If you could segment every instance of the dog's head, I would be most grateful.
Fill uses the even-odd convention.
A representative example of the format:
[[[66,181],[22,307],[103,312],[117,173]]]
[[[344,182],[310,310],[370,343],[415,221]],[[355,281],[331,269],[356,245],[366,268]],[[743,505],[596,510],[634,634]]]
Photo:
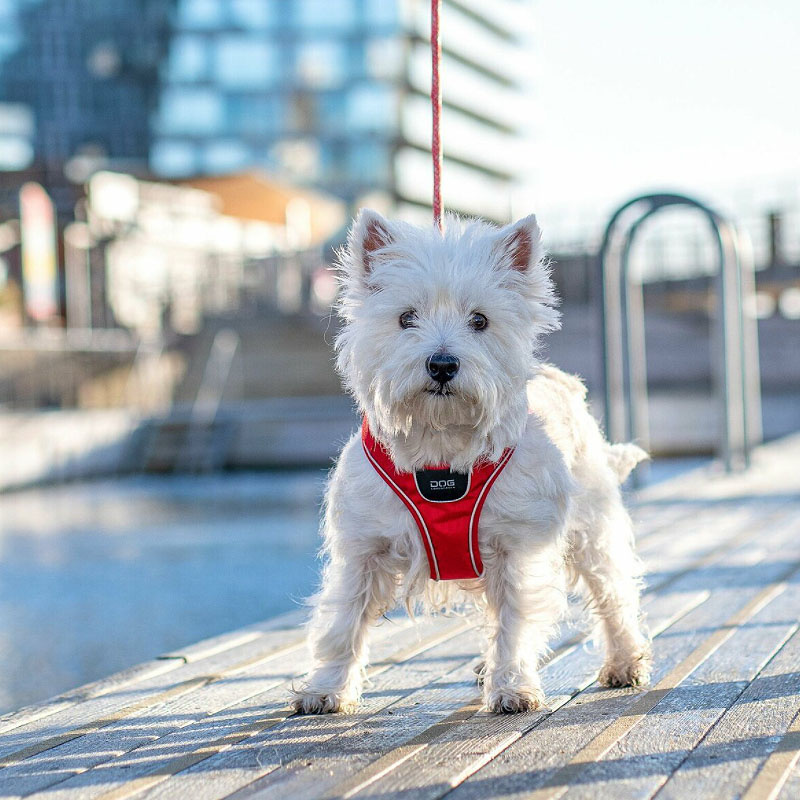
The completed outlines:
[[[420,229],[364,209],[351,227],[347,246],[341,255],[342,291],[339,309],[344,325],[337,339],[338,369],[374,429],[389,437],[411,438],[414,432],[446,432],[454,441],[469,438],[491,452],[497,449],[491,433],[501,427],[512,442],[520,435],[526,411],[525,384],[536,368],[536,348],[540,335],[559,326],[549,269],[544,262],[540,231],[533,215],[501,229],[484,222],[447,217],[443,234],[435,227]],[[427,461],[435,454],[416,447],[412,462]]]

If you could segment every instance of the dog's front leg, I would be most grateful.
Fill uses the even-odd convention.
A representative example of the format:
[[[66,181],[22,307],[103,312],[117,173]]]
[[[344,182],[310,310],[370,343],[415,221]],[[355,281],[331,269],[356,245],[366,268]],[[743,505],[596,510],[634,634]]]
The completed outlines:
[[[299,713],[312,713],[353,712],[360,698],[367,656],[368,627],[392,606],[395,588],[394,575],[386,570],[378,553],[373,553],[367,556],[346,558],[342,555],[335,555],[326,567],[321,591],[315,601],[315,608],[309,628],[309,642],[315,665],[302,688],[294,691],[293,705]]]
[[[535,554],[498,549],[486,565],[486,598],[491,630],[483,684],[484,700],[489,710],[495,712],[516,712],[534,710],[543,705],[544,697],[537,669],[540,659],[546,651],[549,635],[564,603],[565,595],[555,547],[548,547]]]

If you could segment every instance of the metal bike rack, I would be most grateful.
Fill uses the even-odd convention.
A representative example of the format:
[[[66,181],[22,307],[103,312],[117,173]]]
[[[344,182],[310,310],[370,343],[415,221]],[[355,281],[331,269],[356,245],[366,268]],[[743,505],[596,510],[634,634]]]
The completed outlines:
[[[672,206],[684,206],[695,209],[705,216],[717,246],[718,268],[715,278],[716,296],[716,318],[712,327],[712,358],[715,388],[721,423],[719,454],[728,472],[749,465],[751,448],[762,440],[757,328],[754,314],[745,312],[755,293],[754,269],[751,253],[731,222],[699,201],[679,194],[656,194],[637,197],[625,203],[611,216],[597,258],[597,272],[601,293],[605,423],[610,441],[635,441],[647,449],[649,437],[645,335],[642,284],[630,281],[629,262],[633,243],[644,222],[662,209]]]

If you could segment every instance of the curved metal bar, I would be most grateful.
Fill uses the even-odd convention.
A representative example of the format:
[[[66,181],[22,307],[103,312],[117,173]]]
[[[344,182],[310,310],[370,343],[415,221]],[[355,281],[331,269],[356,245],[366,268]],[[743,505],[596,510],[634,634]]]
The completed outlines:
[[[633,286],[629,278],[629,260],[634,241],[644,222],[663,208],[679,205],[696,209],[705,216],[716,242],[718,254],[717,289],[717,324],[715,328],[716,382],[721,422],[720,454],[729,472],[739,460],[749,464],[749,449],[760,440],[760,397],[758,384],[757,335],[754,324],[744,311],[744,296],[753,291],[752,262],[744,264],[735,228],[728,220],[698,200],[679,194],[640,195],[622,205],[612,216],[606,227],[597,259],[597,272],[602,300],[601,307],[605,416],[607,432],[612,441],[634,438],[646,446],[649,442],[644,321],[641,285]],[[625,216],[634,217],[626,225]],[[642,205],[640,213],[634,208]]]

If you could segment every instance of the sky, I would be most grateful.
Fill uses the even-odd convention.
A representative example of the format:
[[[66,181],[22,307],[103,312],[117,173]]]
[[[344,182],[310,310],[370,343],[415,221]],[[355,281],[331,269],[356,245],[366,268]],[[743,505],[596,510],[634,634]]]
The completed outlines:
[[[556,228],[577,220],[601,220],[635,193],[653,189],[678,189],[726,207],[792,194],[800,203],[800,2],[796,0],[580,0],[535,0],[534,51],[532,61],[532,113],[531,192],[521,195],[521,204],[533,208]]]

